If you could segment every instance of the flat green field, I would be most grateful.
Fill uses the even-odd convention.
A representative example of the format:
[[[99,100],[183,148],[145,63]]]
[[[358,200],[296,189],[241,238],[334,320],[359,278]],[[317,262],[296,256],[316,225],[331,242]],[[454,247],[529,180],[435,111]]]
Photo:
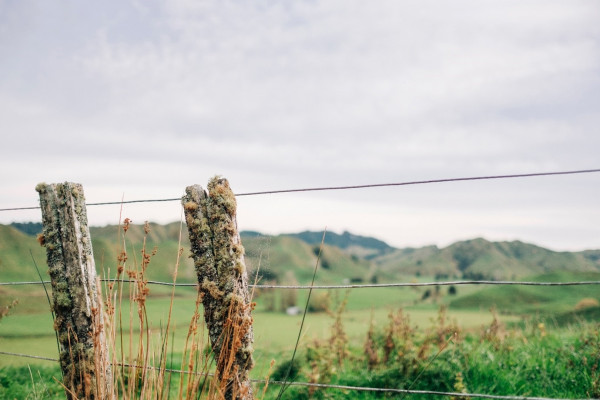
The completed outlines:
[[[424,304],[412,305],[421,294],[409,288],[379,288],[375,289],[356,289],[348,292],[347,305],[343,318],[345,328],[351,342],[363,343],[372,317],[375,326],[382,326],[387,322],[389,312],[403,307],[410,316],[411,323],[421,329],[426,329],[434,323],[438,308],[436,304]],[[0,351],[27,354],[52,358],[57,356],[56,339],[46,298],[38,292],[33,296],[25,297],[23,291],[20,297],[26,299],[15,308],[13,313],[0,322]],[[255,348],[258,370],[261,365],[268,366],[272,358],[277,358],[293,351],[302,319],[301,315],[290,316],[282,312],[266,312],[258,296],[254,319]],[[178,289],[174,299],[172,317],[173,353],[181,354],[195,305],[195,296],[192,289]],[[170,301],[167,290],[160,288],[157,294],[149,298],[146,305],[151,328],[158,344],[161,329],[166,326]],[[307,313],[300,345],[315,338],[324,338],[329,334],[333,319],[326,312]],[[491,324],[492,315],[489,311],[471,310],[449,310],[449,317],[464,329],[472,329]],[[50,362],[12,356],[0,355],[0,367],[42,363],[51,364]],[[130,303],[125,301],[122,305],[124,342],[128,343]],[[345,296],[345,290],[329,291],[332,307]],[[298,303],[302,307],[309,291],[298,292]],[[132,310],[134,318],[134,337],[139,331],[136,324],[137,312]],[[314,290],[312,296],[319,296],[325,290]],[[503,316],[503,321],[514,321],[515,317]],[[473,291],[466,288],[460,288],[465,295]]]
[[[527,395],[580,398],[600,396],[600,337],[597,323],[600,307],[593,306],[595,297],[594,286],[537,288],[470,286],[457,286],[451,295],[447,286],[420,288],[379,288],[344,290],[313,290],[313,299],[328,295],[331,312],[311,312],[306,315],[299,346],[297,381],[390,388],[407,388],[447,391],[459,390],[463,378],[467,391],[504,395]],[[39,287],[3,290],[3,298],[19,298],[19,303],[0,323],[0,351],[56,358],[58,353],[48,302]],[[263,291],[255,294],[254,330],[255,367],[250,375],[258,379],[267,376],[272,359],[276,361],[272,379],[282,379],[294,349],[303,315],[289,315],[280,311],[267,311],[269,304],[280,304],[283,291]],[[54,389],[48,399],[61,399],[61,387],[52,379],[60,375],[56,362],[0,354],[0,398],[24,398],[32,389],[31,382],[38,382]],[[179,369],[191,318],[195,312],[195,288],[177,288],[173,300],[169,341],[169,367]],[[146,302],[153,353],[158,354],[167,322],[171,303],[171,288],[153,286]],[[117,339],[116,352],[128,354],[130,346],[136,349],[139,332],[136,304],[125,300],[121,306],[124,350],[120,348],[120,334]],[[291,388],[286,398],[345,398],[345,392],[312,392],[305,388]],[[341,316],[343,334],[333,330],[335,311],[344,300],[346,304]],[[391,329],[389,314],[403,310],[409,321],[396,321]],[[302,309],[309,291],[298,289],[296,302]],[[577,303],[586,298],[592,306],[578,311]],[[370,361],[365,345],[368,337],[375,358]],[[266,399],[275,398],[277,386],[267,392]],[[561,281],[576,280],[580,277],[560,276]],[[341,354],[337,346],[341,341],[345,349]],[[356,398],[376,398],[366,393]],[[440,314],[441,305],[448,308],[445,314]],[[29,378],[29,367],[36,379]],[[499,313],[488,310],[495,306]]]
[[[522,321],[520,316],[501,315],[495,324],[492,312],[479,309],[448,310],[444,322],[440,322],[439,304],[414,302],[422,294],[406,288],[400,289],[354,289],[347,297],[347,309],[342,315],[343,333],[333,334],[334,316],[323,312],[307,314],[298,351],[296,381],[387,388],[448,391],[464,390],[474,393],[572,398],[597,397],[600,393],[600,377],[597,372],[600,361],[598,325],[586,323],[568,328],[555,328],[542,322],[513,324],[515,328],[506,328],[510,323]],[[279,312],[265,312],[260,296],[254,315],[255,351],[255,366],[250,376],[260,379],[268,375],[271,359],[276,361],[271,377],[280,380],[285,376],[303,318]],[[57,352],[51,317],[42,297],[36,297],[36,301],[28,300],[27,312],[19,312],[18,305],[13,314],[0,320],[0,351],[56,358]],[[44,390],[45,395],[37,398],[52,399],[65,398],[61,388],[54,379],[61,376],[56,362],[1,355],[0,360],[0,399],[27,398],[35,390]],[[179,290],[173,304],[169,367],[179,369],[189,322],[194,310],[195,297],[192,290]],[[155,349],[159,348],[171,301],[165,291],[157,290],[155,296],[149,298],[146,304],[151,328],[151,342]],[[330,390],[313,392],[309,388],[291,387],[284,398],[304,399],[313,398],[343,399],[348,397],[366,399],[380,398],[367,393]],[[402,307],[410,320],[409,324],[396,321],[392,332],[388,314]],[[125,322],[123,340],[127,354],[129,345],[129,325]],[[276,399],[278,386],[272,384],[264,399]],[[138,314],[133,309],[133,347],[139,332],[135,319]],[[171,396],[176,399],[179,377],[175,376],[170,390]],[[376,356],[371,360],[365,353],[367,337],[371,340],[370,348]],[[122,308],[124,321],[129,321],[129,302],[124,302]],[[478,291],[462,290],[464,297]],[[298,293],[298,300],[302,302],[306,294]],[[338,292],[338,304],[345,293]],[[369,337],[371,319],[374,329]],[[331,308],[336,309],[334,294]],[[408,324],[411,330],[402,333]]]

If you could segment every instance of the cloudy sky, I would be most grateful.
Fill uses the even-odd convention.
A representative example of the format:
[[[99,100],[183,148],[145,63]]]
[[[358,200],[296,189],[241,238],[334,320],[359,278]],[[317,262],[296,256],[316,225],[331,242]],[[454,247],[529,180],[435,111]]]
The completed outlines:
[[[21,0],[0,0],[0,208],[37,205],[36,183],[70,181],[83,183],[88,202],[180,197],[188,184],[205,184],[213,174],[227,177],[236,193],[277,189],[411,181],[429,179],[600,168],[600,6],[597,1],[511,0],[313,0],[269,1],[187,0],[159,1],[109,0],[100,2]],[[560,250],[600,248],[600,173],[565,176],[451,183],[361,190],[239,197],[239,228],[274,233],[324,229],[376,236],[398,247],[432,244],[443,246],[457,240],[482,236],[492,240],[521,240]],[[178,202],[125,206],[123,214],[136,221],[172,222],[181,219]],[[88,207],[90,224],[118,223],[119,206]],[[0,212],[0,223],[41,220],[39,210]]]

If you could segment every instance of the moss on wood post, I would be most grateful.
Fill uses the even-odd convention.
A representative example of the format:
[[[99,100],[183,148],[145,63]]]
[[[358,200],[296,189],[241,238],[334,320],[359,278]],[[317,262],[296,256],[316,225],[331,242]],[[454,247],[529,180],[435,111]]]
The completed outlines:
[[[52,288],[52,306],[55,316],[54,326],[58,336],[61,368],[68,399],[113,399],[112,378],[103,326],[102,302],[97,289],[97,281],[82,185],[66,182],[62,184],[40,184],[35,188],[39,193],[42,213],[43,231],[40,241],[46,248],[47,258]]]
[[[236,199],[226,179],[215,177],[208,183],[208,193],[200,185],[188,186],[182,201],[184,209],[199,286],[203,300],[205,320],[208,328],[210,341],[217,364],[217,372],[218,382],[216,390],[226,399],[252,399],[252,391],[248,374],[253,365],[253,336],[251,311],[252,307],[248,286],[248,279],[244,259],[244,251],[237,228],[236,215]]]

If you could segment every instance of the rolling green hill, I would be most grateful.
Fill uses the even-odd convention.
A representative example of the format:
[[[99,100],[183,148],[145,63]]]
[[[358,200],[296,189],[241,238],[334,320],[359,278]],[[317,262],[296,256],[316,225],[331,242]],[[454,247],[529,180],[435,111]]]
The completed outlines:
[[[251,272],[258,271],[262,281],[267,281],[283,283],[287,271],[292,271],[297,281],[305,284],[310,281],[319,247],[311,245],[295,237],[283,235],[272,237],[257,235],[244,236],[242,241],[246,249],[246,260]],[[0,281],[34,281],[39,279],[30,255],[31,249],[45,279],[45,250],[38,244],[34,235],[28,235],[13,226],[0,225]],[[139,264],[144,238],[143,225],[131,225],[123,241],[116,226],[91,227],[90,231],[97,270],[113,277],[117,265],[116,261],[124,242],[128,255],[128,263],[132,265]],[[176,265],[180,236],[180,223],[172,223],[165,225],[151,224],[149,233],[146,238],[147,251],[157,250],[148,269],[148,279],[171,282]],[[317,281],[321,283],[342,283],[346,279],[357,282],[369,279],[371,271],[371,263],[359,257],[352,256],[335,246],[324,245]],[[195,282],[195,274],[192,261],[189,257],[189,244],[185,224],[181,233],[181,245],[184,249],[180,259],[178,282]]]
[[[348,253],[367,259],[371,259],[389,253],[395,249],[383,241],[370,237],[356,235],[346,231],[341,234],[333,232],[327,232],[324,238],[324,243],[341,249]],[[294,237],[312,245],[319,245],[323,239],[323,232],[309,231],[302,231],[304,232],[286,234],[286,236]]]
[[[380,282],[406,280],[417,277],[508,280],[516,279],[558,271],[575,272],[600,272],[600,250],[592,250],[581,252],[557,252],[519,241],[507,242],[490,242],[481,238],[458,242],[444,248],[431,247],[395,249],[380,240],[344,232],[343,234],[327,233],[317,279],[319,283],[364,282]],[[283,283],[285,279],[308,283],[312,275],[322,236],[320,232],[307,232],[266,237],[257,232],[243,232],[242,236],[250,271],[258,271],[262,281]],[[178,282],[195,282],[195,275],[192,262],[188,255],[189,246],[186,227],[177,222],[165,225],[151,224],[146,240],[147,251],[157,248],[148,271],[148,277],[154,280],[171,281],[177,260],[181,228],[181,245],[184,249],[180,262]],[[34,237],[19,230],[36,231],[29,223],[12,226],[0,225],[0,281],[38,280],[30,252],[45,272],[45,253]],[[116,226],[90,227],[97,270],[115,273],[117,257],[123,244]],[[130,264],[138,264],[144,237],[143,226],[131,225],[124,240]]]
[[[461,297],[450,302],[450,306],[455,309],[478,309],[485,310],[493,307],[502,313],[522,315],[536,313],[548,315],[556,315],[565,320],[573,321],[579,316],[585,320],[585,315],[595,312],[587,309],[578,309],[580,302],[585,299],[600,299],[597,285],[578,285],[574,286],[485,286],[473,293]],[[559,271],[540,275],[530,278],[531,281],[548,282],[600,281],[600,272],[582,272]],[[591,308],[597,311],[598,307],[593,303]]]
[[[417,248],[397,249],[390,253],[373,259],[379,270],[388,272],[399,271],[409,275],[436,276],[442,278],[486,279],[499,280],[515,279],[557,271],[574,271],[587,272],[600,271],[600,253],[596,251],[574,252],[557,252],[533,245],[518,241],[508,242],[490,242],[481,238],[458,242],[442,249],[432,246]]]
[[[444,248],[433,246],[399,249],[383,246],[383,242],[345,233],[341,235],[332,234],[333,238],[329,243],[338,243],[340,247],[328,243],[323,246],[316,284],[324,284],[404,282],[419,280],[450,279],[530,280],[547,281],[600,281],[600,251],[592,250],[581,252],[556,252],[523,242],[490,242],[480,238],[456,243]],[[448,296],[441,302],[449,302],[451,309],[474,310],[485,310],[495,307],[499,312],[522,315],[539,313],[556,317],[560,321],[571,321],[596,315],[597,311],[576,308],[582,300],[598,301],[597,286],[548,287],[516,286],[478,286],[458,287],[459,296]],[[309,234],[268,236],[255,232],[244,232],[242,236],[251,282],[259,275],[259,283],[306,284],[310,282],[320,246]],[[146,274],[149,280],[172,282],[180,244],[183,249],[179,262],[178,282],[196,283],[193,261],[188,257],[189,249],[186,227],[176,223],[164,225],[151,224],[146,240],[147,251],[156,250]],[[33,260],[37,263],[44,279],[48,279],[46,271],[45,251],[38,243],[35,236],[23,232],[16,226],[0,225],[0,282],[39,280]],[[124,242],[128,256],[128,269],[139,265],[144,238],[143,226],[131,225],[123,241],[116,226],[94,227],[90,228],[97,269],[101,276],[114,276],[117,264],[116,260]],[[0,286],[0,307],[18,297],[20,311],[35,310],[46,301],[42,286]],[[410,292],[404,291],[405,304],[428,306],[432,299],[423,300],[421,291],[417,289]],[[157,286],[152,289],[153,296],[168,295],[169,287]],[[358,299],[363,292],[352,294]],[[25,225],[30,232],[32,226]]]
[[[317,259],[317,255],[319,251],[319,245],[311,245],[292,236],[282,235],[273,237],[243,237],[243,242],[246,249],[247,261],[250,265],[252,271],[258,270],[264,281],[276,281],[282,283],[287,271],[292,271],[298,282],[306,284],[310,282]],[[321,255],[320,268],[317,275],[317,281],[324,284],[342,283],[346,281],[362,282],[370,279],[371,269],[371,263],[366,260],[351,256],[338,247],[325,245]]]
[[[30,281],[39,279],[32,260],[32,255],[42,270],[45,270],[45,250],[39,244],[34,236],[28,235],[12,226],[0,225],[0,281]]]

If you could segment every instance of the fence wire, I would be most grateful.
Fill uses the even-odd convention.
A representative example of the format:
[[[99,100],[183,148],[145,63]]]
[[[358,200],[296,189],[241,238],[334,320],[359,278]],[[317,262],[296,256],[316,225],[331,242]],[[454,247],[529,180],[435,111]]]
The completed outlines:
[[[446,178],[414,181],[355,185],[318,187],[298,188],[248,192],[235,194],[236,197],[275,194],[323,191],[353,190],[360,189],[388,187],[417,185],[466,181],[491,180],[549,176],[568,175],[592,173],[600,172],[600,168],[596,169],[573,170],[565,171],[543,172],[515,174]],[[86,206],[94,206],[115,205],[141,203],[162,202],[170,202],[181,201],[181,197],[174,198],[152,199],[146,199],[122,201],[94,202],[86,203]],[[0,208],[0,212],[40,209],[40,206],[25,206],[23,207]]]
[[[257,379],[250,379],[254,383],[268,383],[270,385],[286,385],[310,387],[325,389],[333,389],[351,391],[374,392],[396,394],[428,395],[445,396],[460,398],[481,398],[501,400],[600,400],[600,399],[576,399],[556,398],[540,397],[520,396],[498,395],[475,393],[449,392],[424,390],[401,389],[395,388],[383,388],[328,384],[293,381],[287,382],[275,380]],[[192,372],[183,370],[164,368],[160,368],[153,366],[142,366],[117,363],[113,365],[139,369],[162,370],[169,373],[183,374],[188,375],[201,375],[214,376],[210,373]],[[24,354],[0,351],[0,355],[4,355],[42,360],[58,362],[58,359]]]
[[[297,289],[301,290],[320,289],[355,289],[374,288],[397,287],[416,287],[439,286],[480,285],[503,285],[526,286],[571,286],[594,285],[600,285],[600,281],[581,281],[559,282],[512,281],[460,280],[460,281],[420,282],[406,282],[371,284],[353,284],[331,285],[287,285],[265,284],[248,284],[248,287],[259,289]],[[177,287],[197,287],[198,283],[179,283],[145,280],[145,284],[162,286]],[[21,282],[0,282],[0,286],[44,285],[45,284],[51,284],[51,281],[23,281]],[[140,281],[134,280],[100,279],[101,282],[118,283],[137,283]]]

